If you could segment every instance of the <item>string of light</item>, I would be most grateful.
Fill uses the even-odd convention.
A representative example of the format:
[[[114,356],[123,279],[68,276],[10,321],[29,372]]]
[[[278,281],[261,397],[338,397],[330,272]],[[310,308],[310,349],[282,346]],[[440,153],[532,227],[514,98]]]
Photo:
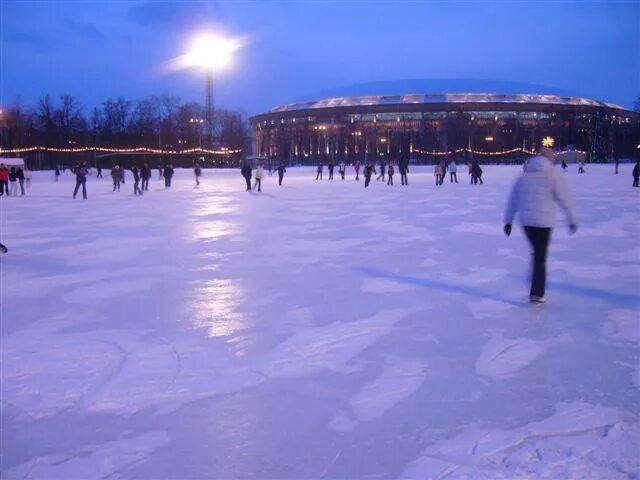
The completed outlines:
[[[181,150],[164,150],[145,147],[125,148],[91,147],[63,148],[35,146],[30,147],[11,149],[4,149],[0,148],[0,154],[7,154],[26,153],[36,151],[40,151],[62,153],[80,153],[93,151],[107,153],[144,153],[167,154],[184,154],[203,153],[217,155],[226,155],[240,153],[241,149],[236,150],[224,148],[217,150],[213,150],[200,148],[196,148]]]

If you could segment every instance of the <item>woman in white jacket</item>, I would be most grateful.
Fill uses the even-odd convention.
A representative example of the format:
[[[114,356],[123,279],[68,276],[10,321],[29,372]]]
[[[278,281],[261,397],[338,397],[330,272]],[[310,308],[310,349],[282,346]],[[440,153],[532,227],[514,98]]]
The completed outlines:
[[[255,190],[257,186],[259,193],[261,190],[261,180],[263,179],[264,175],[264,169],[262,165],[258,165],[256,169],[255,175],[254,178],[255,178],[254,189]]]
[[[555,217],[556,203],[560,205],[568,218],[570,234],[576,233],[577,227],[577,219],[568,187],[562,175],[553,167],[554,157],[553,151],[547,148],[539,150],[539,155],[527,161],[527,169],[516,182],[511,192],[505,216],[504,232],[508,237],[511,232],[511,225],[517,213],[527,237],[533,248],[533,271],[530,298],[531,303],[544,303],[545,299],[546,267],[546,260],[548,245],[552,229],[555,224]]]

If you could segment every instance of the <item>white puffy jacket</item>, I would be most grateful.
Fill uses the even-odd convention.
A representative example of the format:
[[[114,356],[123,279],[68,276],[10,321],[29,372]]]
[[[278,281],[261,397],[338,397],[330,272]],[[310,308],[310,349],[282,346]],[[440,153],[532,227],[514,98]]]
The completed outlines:
[[[551,228],[555,226],[556,209],[555,202],[559,204],[564,211],[571,225],[577,225],[577,219],[568,187],[561,173],[554,168],[552,163],[546,158],[542,156],[536,156],[528,161],[526,170],[516,182],[510,195],[504,220],[506,224],[512,224],[517,212],[521,225],[526,226]]]

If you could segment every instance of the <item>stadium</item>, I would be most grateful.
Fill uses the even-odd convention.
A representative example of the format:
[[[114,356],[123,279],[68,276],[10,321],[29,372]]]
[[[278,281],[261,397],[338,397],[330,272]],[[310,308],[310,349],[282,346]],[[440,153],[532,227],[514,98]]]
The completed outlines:
[[[456,93],[437,94],[409,94],[336,97],[286,104],[251,118],[253,154],[293,163],[314,163],[320,161],[363,161],[409,155],[413,163],[428,163],[443,155],[466,158],[488,158],[492,161],[509,163],[522,161],[542,145],[594,162],[634,158],[640,138],[640,114],[617,105],[579,97],[538,94]]]

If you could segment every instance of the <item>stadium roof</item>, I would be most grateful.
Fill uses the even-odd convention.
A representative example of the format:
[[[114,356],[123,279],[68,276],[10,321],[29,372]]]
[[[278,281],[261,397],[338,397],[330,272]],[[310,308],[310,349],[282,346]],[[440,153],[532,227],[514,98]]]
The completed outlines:
[[[444,103],[500,103],[562,105],[601,107],[606,107],[623,110],[627,110],[623,107],[618,105],[583,98],[551,95],[529,94],[464,93],[444,93],[442,94],[415,94],[338,97],[309,101],[305,101],[282,105],[271,109],[269,113],[287,112],[301,110],[342,107],[384,105]]]

